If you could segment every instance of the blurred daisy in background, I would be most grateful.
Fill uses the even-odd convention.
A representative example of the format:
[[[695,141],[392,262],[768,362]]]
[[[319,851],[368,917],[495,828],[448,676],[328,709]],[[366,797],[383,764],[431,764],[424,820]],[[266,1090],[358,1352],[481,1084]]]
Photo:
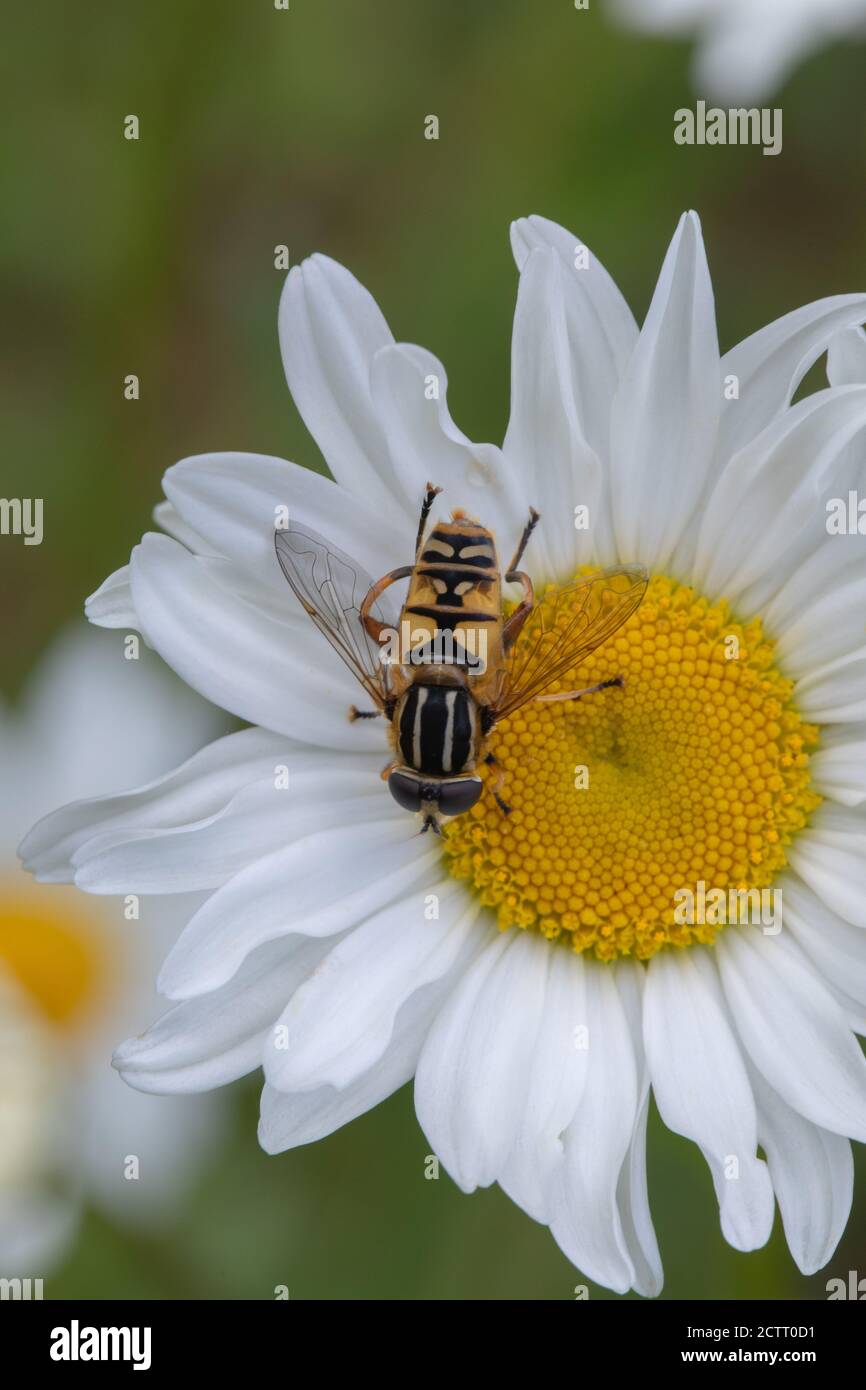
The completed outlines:
[[[219,714],[179,685],[142,644],[139,659],[126,660],[120,639],[84,626],[64,632],[43,658],[16,707],[0,718],[0,750],[4,787],[0,820],[0,1277],[45,1277],[73,1242],[83,1204],[92,1202],[113,1218],[153,1228],[170,1217],[218,1133],[220,1108],[210,1097],[190,1108],[133,1093],[120,1083],[109,1062],[118,1031],[141,1026],[153,1006],[153,973],[198,900],[141,900],[138,907],[122,899],[100,902],[65,886],[39,886],[20,868],[15,849],[25,829],[58,800],[106,793],[153,776],[202,745],[221,727]]]
[[[777,1198],[789,1246],[802,1271],[821,1268],[844,1230],[853,1193],[850,1137],[866,1140],[866,1063],[854,1031],[866,1031],[866,653],[863,629],[866,565],[859,536],[829,536],[825,500],[866,486],[866,386],[857,375],[866,295],[837,296],[798,308],[720,356],[712,288],[697,216],[682,216],[641,329],[603,265],[569,232],[542,218],[521,219],[511,230],[519,281],[512,345],[511,417],[502,447],[470,442],[448,415],[444,366],[423,348],[395,342],[375,302],[345,268],[317,255],[289,273],[279,316],[287,383],[335,481],[272,457],[223,453],[188,459],[167,471],[161,522],[87,604],[94,622],[138,630],[192,687],[253,726],[215,742],[149,789],[60,809],[31,831],[21,850],[38,879],[73,881],[93,894],[210,892],[165,961],[159,987],[176,1004],[147,1033],[120,1046],[115,1063],[134,1088],[171,1094],[208,1090],[264,1067],[260,1143],[273,1153],[326,1136],[415,1077],[416,1113],[434,1151],[464,1191],[498,1182],[589,1277],[618,1291],[659,1292],[663,1276],[646,1193],[645,1127],[651,1086],[664,1123],[699,1146],[713,1178],[725,1239],[742,1251],[768,1241]],[[359,688],[287,590],[274,555],[273,528],[281,511],[330,539],[374,578],[410,559],[426,479],[494,531],[505,560],[533,503],[543,515],[525,562],[544,605],[544,584],[567,585],[582,566],[642,562],[651,574],[647,598],[618,634],[553,688],[567,690],[621,674],[625,686],[580,703],[527,705],[494,730],[491,747],[505,768],[509,818],[486,796],[433,843],[391,799],[378,774],[390,751],[382,721],[348,722]],[[675,921],[676,893],[699,885],[784,890],[784,930]],[[834,384],[791,404],[806,373],[830,344]]]
[[[866,0],[611,0],[612,12],[623,21],[642,30],[669,36],[694,35],[697,45],[693,68],[693,84],[697,93],[712,100],[757,102],[774,94],[800,60],[818,48],[848,36],[866,37]]]

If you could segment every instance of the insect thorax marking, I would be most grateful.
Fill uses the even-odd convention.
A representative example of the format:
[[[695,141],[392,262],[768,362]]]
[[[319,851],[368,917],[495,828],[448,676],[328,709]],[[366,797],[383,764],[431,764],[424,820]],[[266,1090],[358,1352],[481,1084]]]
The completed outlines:
[[[459,624],[495,623],[500,620],[498,593],[499,577],[494,543],[491,534],[480,526],[456,530],[440,525],[426,541],[419,557],[406,609],[407,614],[431,620],[444,631],[454,631]]]
[[[478,734],[478,714],[475,702],[464,689],[438,685],[420,685],[416,683],[411,686],[402,699],[398,714],[398,746],[405,765],[418,771],[435,775],[455,775],[474,768],[474,755]]]

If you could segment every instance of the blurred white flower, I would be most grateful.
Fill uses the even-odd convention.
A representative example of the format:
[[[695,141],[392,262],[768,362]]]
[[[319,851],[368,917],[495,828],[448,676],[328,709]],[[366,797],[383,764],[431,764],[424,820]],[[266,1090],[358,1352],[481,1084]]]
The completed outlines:
[[[718,101],[757,102],[774,94],[795,66],[814,49],[851,34],[862,38],[866,33],[866,0],[610,0],[612,12],[626,23],[646,31],[668,35],[695,35],[697,46],[693,68],[693,84],[697,94]]]
[[[207,1099],[190,1110],[172,1101],[133,1094],[110,1066],[118,1031],[142,1026],[153,1004],[153,973],[199,899],[140,899],[138,920],[126,918],[123,899],[99,901],[68,887],[36,885],[20,866],[15,849],[26,827],[58,800],[113,792],[130,781],[153,777],[200,746],[220,728],[218,713],[180,686],[143,645],[139,660],[125,660],[121,640],[82,625],[61,635],[42,660],[14,711],[0,712],[0,763],[4,775],[0,816],[0,1277],[45,1277],[73,1240],[83,1203],[92,1202],[117,1219],[152,1227],[170,1218],[219,1128],[219,1110]]]

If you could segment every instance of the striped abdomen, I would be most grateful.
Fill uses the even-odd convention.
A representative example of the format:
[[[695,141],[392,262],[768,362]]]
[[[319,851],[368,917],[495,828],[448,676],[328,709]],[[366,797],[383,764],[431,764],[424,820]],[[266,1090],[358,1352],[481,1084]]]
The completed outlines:
[[[479,735],[478,708],[465,689],[439,685],[421,685],[416,683],[410,686],[401,700],[397,713],[397,742],[404,765],[430,775],[456,774],[473,769]]]

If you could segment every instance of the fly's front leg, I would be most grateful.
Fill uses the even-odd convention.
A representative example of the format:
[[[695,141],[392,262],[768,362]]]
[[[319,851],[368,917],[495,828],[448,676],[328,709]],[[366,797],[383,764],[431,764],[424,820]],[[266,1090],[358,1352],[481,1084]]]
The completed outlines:
[[[528,575],[518,568],[528,542],[540,518],[538,512],[531,506],[529,517],[511,562],[504,577],[506,583],[521,583],[523,590],[523,596],[518,606],[505,623],[503,629],[503,645],[506,653],[512,648],[534,606],[534,592],[532,582]]]
[[[427,520],[435,498],[443,489],[428,482],[426,486],[425,494],[423,499],[416,539],[415,555],[417,560],[420,554]]]
[[[529,540],[540,518],[540,514],[531,506],[528,521],[522,534],[509,568],[509,574],[517,572],[521,560]]]
[[[504,783],[505,773],[501,765],[492,753],[488,753],[484,760],[485,764],[497,768],[498,772],[495,782],[489,789],[503,815],[510,815],[512,809],[499,794]]]
[[[375,642],[379,643],[383,632],[387,630],[387,625],[372,616],[370,612],[371,607],[385,590],[392,584],[406,578],[410,577],[413,571],[411,566],[404,566],[389,572],[371,586],[361,605],[360,611],[360,618],[368,634]]]

